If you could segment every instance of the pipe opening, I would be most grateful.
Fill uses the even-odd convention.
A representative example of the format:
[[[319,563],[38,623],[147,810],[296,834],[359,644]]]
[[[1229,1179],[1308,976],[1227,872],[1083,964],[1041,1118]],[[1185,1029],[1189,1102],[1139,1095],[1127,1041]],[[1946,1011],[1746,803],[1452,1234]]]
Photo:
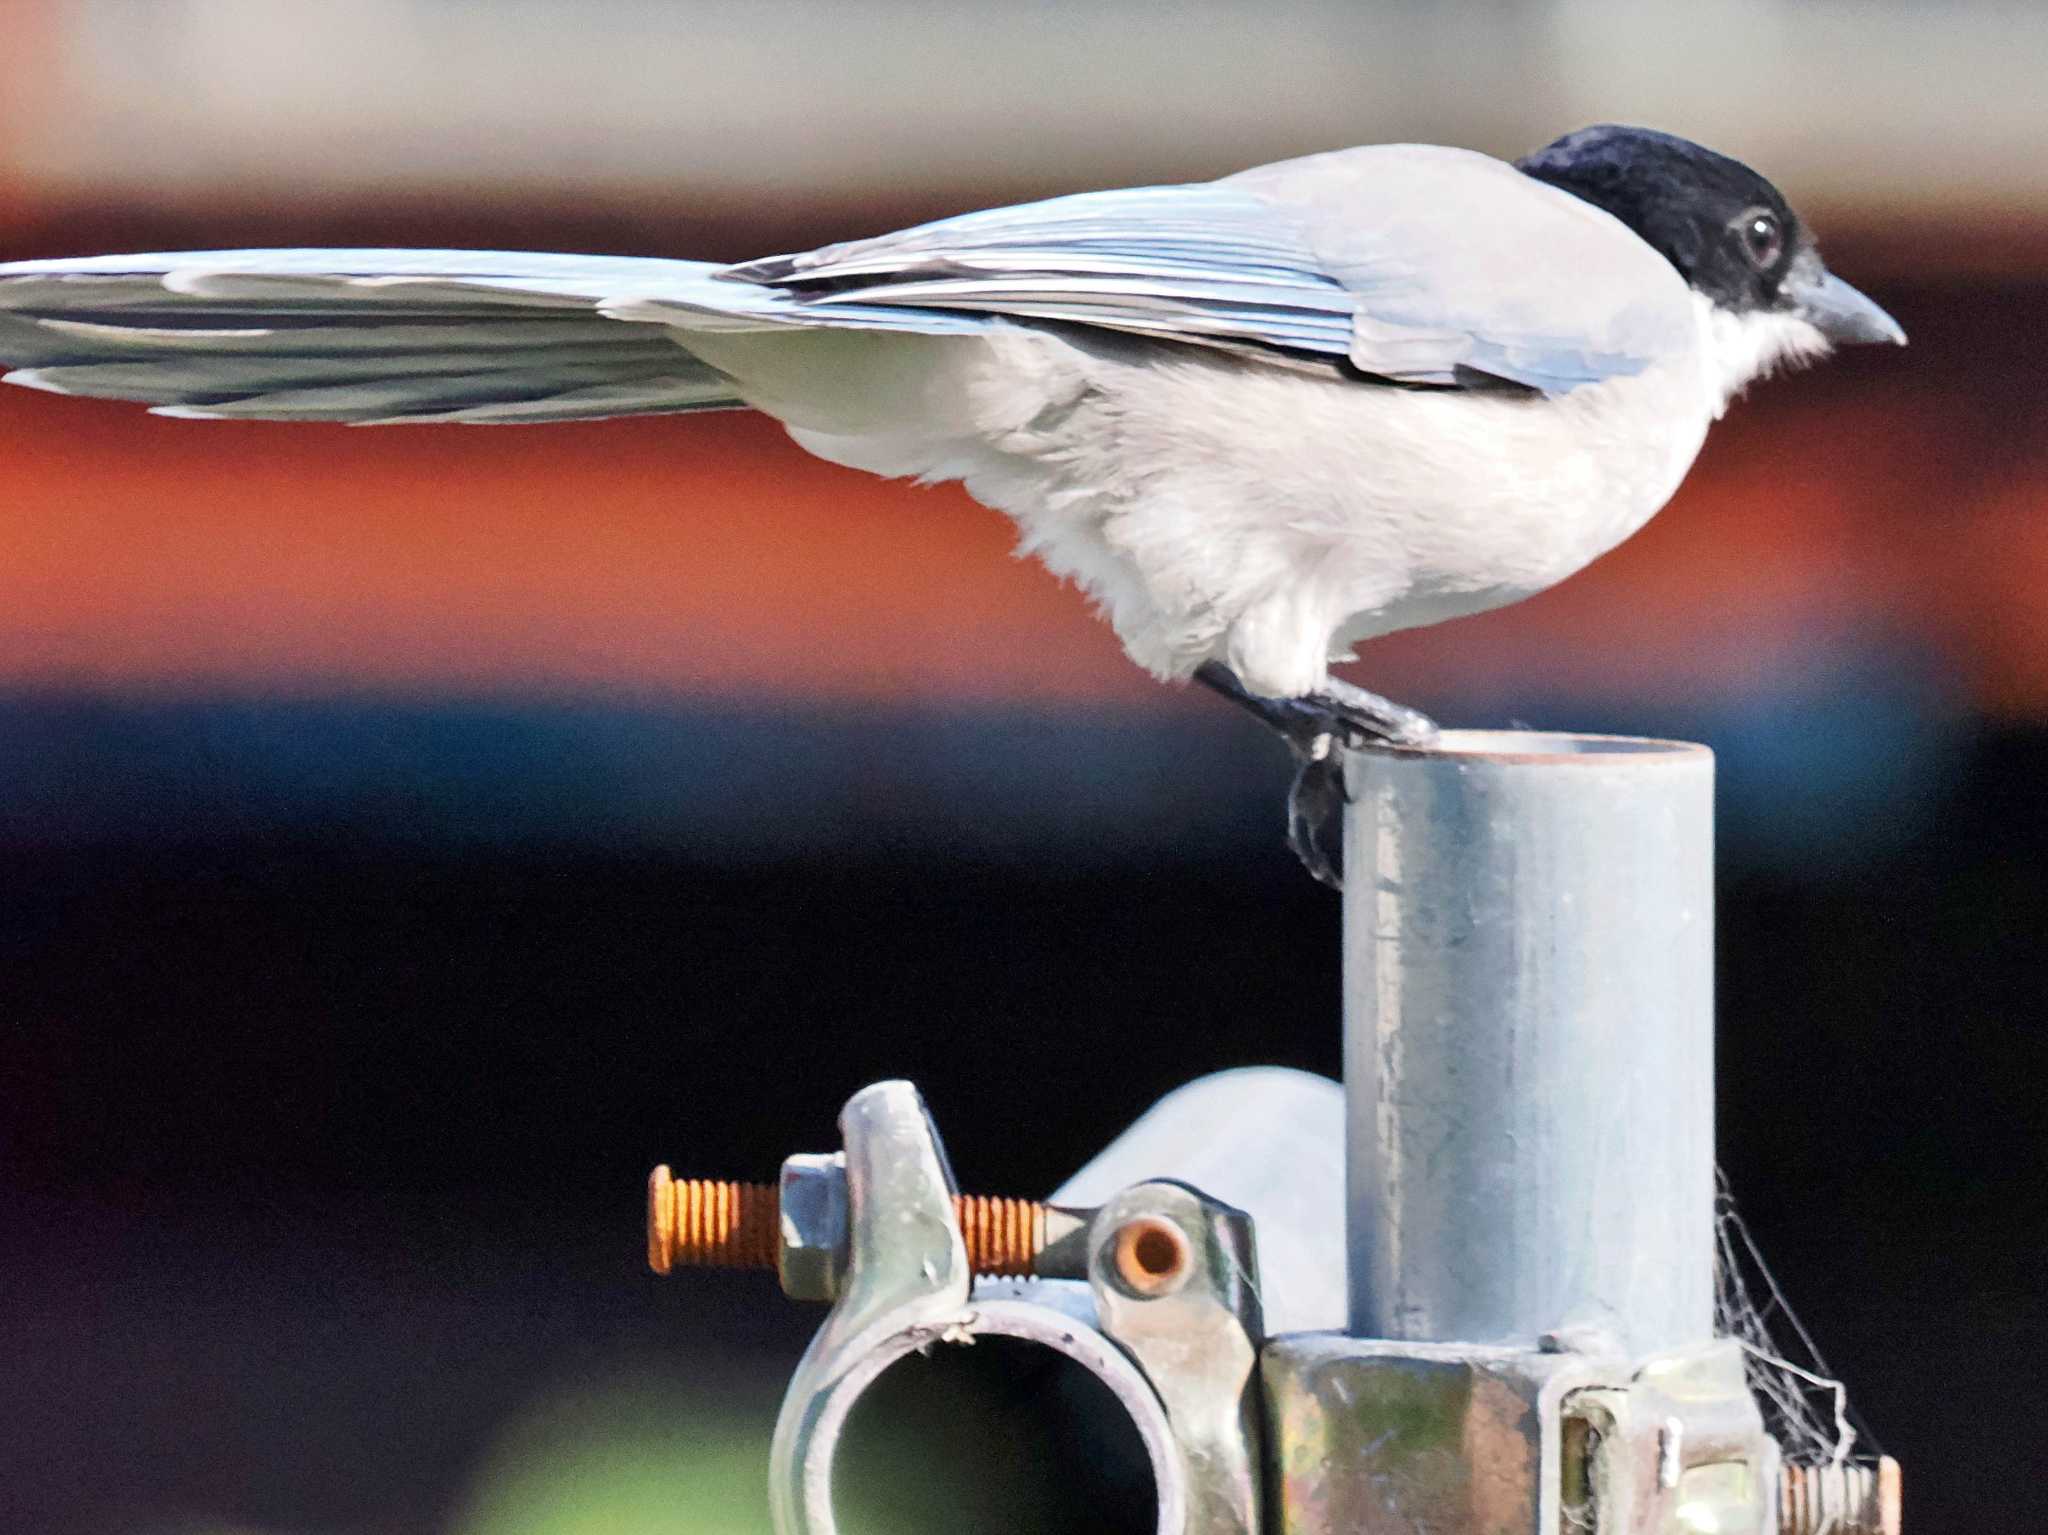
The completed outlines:
[[[1192,1259],[1189,1242],[1177,1225],[1160,1217],[1146,1216],[1127,1221],[1116,1233],[1113,1248],[1113,1264],[1121,1281],[1135,1294],[1146,1297],[1162,1296],[1178,1289],[1188,1276]]]
[[[1709,749],[1693,743],[1661,739],[1577,733],[1481,729],[1447,729],[1426,747],[1376,746],[1369,748],[1372,753],[1400,758],[1473,758],[1496,763],[1580,763],[1597,766],[1603,759],[1624,758],[1691,764],[1712,759]]]
[[[1047,1535],[1085,1529],[1097,1535],[1154,1535],[1158,1522],[1158,1492],[1148,1452],[1136,1425],[1110,1388],[1085,1365],[1052,1348],[1019,1338],[982,1333],[971,1345],[944,1345],[905,1356],[885,1369],[852,1406],[836,1447],[831,1472],[833,1515],[841,1535],[918,1535],[922,1532],[1000,1532],[1004,1535]]]

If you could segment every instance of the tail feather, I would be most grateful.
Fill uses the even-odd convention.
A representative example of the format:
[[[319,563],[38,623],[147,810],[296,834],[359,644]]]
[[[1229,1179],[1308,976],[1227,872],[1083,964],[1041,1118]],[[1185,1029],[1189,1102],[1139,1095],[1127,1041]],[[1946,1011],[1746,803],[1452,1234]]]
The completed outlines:
[[[25,343],[38,339],[53,352],[85,361],[146,353],[231,352],[246,356],[271,354],[302,357],[358,355],[395,356],[452,349],[471,351],[523,350],[541,346],[613,346],[633,338],[609,320],[571,316],[522,317],[515,321],[436,323],[431,320],[376,324],[293,326],[273,317],[268,327],[216,328],[99,323],[46,316],[32,322],[0,311],[0,337],[20,336]],[[640,337],[652,347],[658,337]]]
[[[717,269],[700,263],[463,252],[252,251],[0,265],[0,358],[16,366],[6,381],[60,393],[143,401],[165,414],[212,419],[516,422],[730,408],[740,403],[729,380],[690,353],[673,328],[620,322],[598,312],[607,299],[694,288]]]
[[[363,382],[270,389],[243,395],[193,394],[153,407],[156,413],[185,419],[327,421],[379,424],[439,420],[459,413],[469,420],[522,419],[531,407],[546,406],[561,412],[550,419],[577,419],[656,410],[678,411],[733,406],[729,387],[661,373],[624,381],[613,368],[556,367],[420,377],[412,374]],[[140,390],[120,390],[118,398],[138,398]],[[629,397],[635,409],[623,412],[616,408]]]
[[[721,380],[715,393],[707,388],[702,399],[692,402],[686,398],[686,380],[659,377],[640,384],[608,383],[552,394],[526,401],[503,401],[446,410],[413,410],[396,416],[355,418],[354,425],[380,425],[414,423],[496,424],[536,424],[740,408],[742,404]],[[157,414],[178,415],[177,407],[163,407]]]

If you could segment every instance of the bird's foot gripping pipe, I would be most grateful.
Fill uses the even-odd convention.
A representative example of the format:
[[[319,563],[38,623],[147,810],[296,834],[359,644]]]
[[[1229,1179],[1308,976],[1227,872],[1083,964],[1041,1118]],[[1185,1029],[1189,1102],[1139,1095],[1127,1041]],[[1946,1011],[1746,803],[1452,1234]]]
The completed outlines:
[[[1332,888],[1341,888],[1342,813],[1345,802],[1343,759],[1345,750],[1371,746],[1426,747],[1438,737],[1438,725],[1421,712],[1339,679],[1329,678],[1320,691],[1297,698],[1272,698],[1250,691],[1229,668],[1213,660],[1196,669],[1194,679],[1249,712],[1282,737],[1297,760],[1297,772],[1288,796],[1288,845],[1312,877]]]

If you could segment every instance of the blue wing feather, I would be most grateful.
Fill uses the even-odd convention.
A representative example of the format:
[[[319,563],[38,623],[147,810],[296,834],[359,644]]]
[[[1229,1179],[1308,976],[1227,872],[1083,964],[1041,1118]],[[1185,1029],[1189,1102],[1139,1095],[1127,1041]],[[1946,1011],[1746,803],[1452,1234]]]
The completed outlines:
[[[1215,183],[1088,193],[944,220],[888,235],[740,265],[719,275],[792,293],[805,315],[846,321],[879,309],[917,308],[1077,323],[1201,343],[1261,346],[1346,359],[1364,373],[1401,382],[1455,387],[1482,375],[1553,393],[1641,370],[1689,343],[1691,318],[1682,282],[1664,260],[1610,216],[1483,155],[1415,146],[1377,146],[1280,163]]]

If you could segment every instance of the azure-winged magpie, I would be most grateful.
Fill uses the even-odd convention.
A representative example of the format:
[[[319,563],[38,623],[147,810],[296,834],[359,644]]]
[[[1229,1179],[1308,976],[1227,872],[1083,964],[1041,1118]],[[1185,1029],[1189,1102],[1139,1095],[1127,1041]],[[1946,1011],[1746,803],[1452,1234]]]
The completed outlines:
[[[1898,324],[1823,266],[1810,232],[1776,188],[1743,164],[1666,133],[1610,124],[1574,132],[1514,164],[1460,149],[1392,144],[1310,155],[1204,183],[1085,193],[943,220],[896,233],[745,263],[458,251],[255,249],[0,264],[0,350],[14,382],[71,394],[138,399],[179,417],[373,422],[532,422],[750,406],[776,416],[811,453],[880,474],[954,480],[1017,521],[1025,547],[1093,597],[1135,661],[1162,678],[1203,680],[1280,729],[1302,762],[1290,800],[1290,840],[1313,873],[1336,882],[1330,838],[1344,744],[1428,742],[1429,719],[1329,675],[1361,639],[1503,605],[1557,583],[1633,533],[1668,500],[1729,400],[1759,376],[1848,342],[1903,342]]]

